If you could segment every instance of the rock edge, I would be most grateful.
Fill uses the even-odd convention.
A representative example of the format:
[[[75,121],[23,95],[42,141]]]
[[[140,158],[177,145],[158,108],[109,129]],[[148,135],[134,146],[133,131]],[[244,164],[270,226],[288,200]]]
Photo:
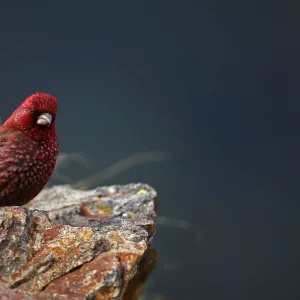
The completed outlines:
[[[147,184],[130,184],[124,185],[106,186],[87,191],[76,190],[67,185],[55,186],[45,189],[32,201],[24,207],[0,207],[0,299],[136,299],[145,279],[154,267],[157,257],[157,252],[149,246],[155,232],[156,202],[157,195],[155,190]]]

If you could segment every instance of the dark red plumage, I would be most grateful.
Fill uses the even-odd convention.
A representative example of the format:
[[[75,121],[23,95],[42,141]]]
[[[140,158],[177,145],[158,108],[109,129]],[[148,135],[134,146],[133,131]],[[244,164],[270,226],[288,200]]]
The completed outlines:
[[[55,97],[45,93],[35,93],[27,98],[13,113],[5,123],[0,128],[0,206],[22,205],[30,201],[40,192],[47,183],[50,178],[55,167],[58,150],[58,141],[55,128],[55,119],[58,107],[58,103]]]

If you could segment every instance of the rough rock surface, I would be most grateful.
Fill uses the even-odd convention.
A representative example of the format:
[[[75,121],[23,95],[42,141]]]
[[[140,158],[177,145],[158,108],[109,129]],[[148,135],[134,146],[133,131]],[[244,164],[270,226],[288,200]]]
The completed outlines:
[[[147,184],[131,184],[123,186],[115,186],[103,187],[88,191],[75,190],[67,185],[50,187],[46,189],[36,198],[25,207],[0,207],[0,299],[136,299],[145,279],[154,267],[158,252],[148,247],[155,230],[154,219],[156,215],[156,191]]]

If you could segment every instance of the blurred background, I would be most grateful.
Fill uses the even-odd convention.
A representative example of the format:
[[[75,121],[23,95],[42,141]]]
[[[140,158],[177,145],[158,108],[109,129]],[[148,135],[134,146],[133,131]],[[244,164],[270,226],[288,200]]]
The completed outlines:
[[[67,170],[74,181],[83,179],[130,155],[150,151],[162,151],[169,154],[168,158],[156,163],[143,164],[108,179],[100,184],[125,184],[131,182],[146,182],[157,190],[159,197],[159,214],[168,218],[186,220],[178,227],[194,228],[189,230],[160,225],[153,244],[161,252],[158,266],[150,276],[144,296],[153,299],[300,299],[299,272],[300,260],[299,223],[299,129],[300,97],[299,82],[299,1],[254,0],[250,1],[220,0],[176,1],[38,1],[1,1],[0,8],[0,115],[4,121],[25,97],[36,91],[49,92],[57,97],[60,104],[57,125],[61,153],[80,153],[92,163],[87,168],[73,161]]]

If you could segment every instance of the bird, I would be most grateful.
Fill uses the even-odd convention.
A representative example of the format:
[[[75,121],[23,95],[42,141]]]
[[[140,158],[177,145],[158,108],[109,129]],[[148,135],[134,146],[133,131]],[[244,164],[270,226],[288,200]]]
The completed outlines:
[[[58,102],[56,98],[48,93],[40,92],[36,92],[25,99],[4,123],[0,126],[0,206],[21,206],[27,203],[37,196],[46,185],[54,171],[59,150],[55,125],[58,106]]]

